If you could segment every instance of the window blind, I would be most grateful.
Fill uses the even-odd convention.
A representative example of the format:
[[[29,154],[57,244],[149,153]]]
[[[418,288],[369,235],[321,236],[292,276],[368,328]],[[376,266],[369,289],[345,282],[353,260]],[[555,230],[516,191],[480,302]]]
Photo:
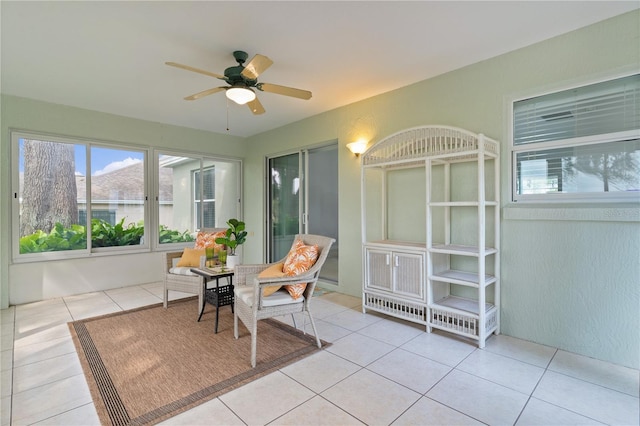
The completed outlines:
[[[631,130],[640,129],[640,73],[626,77],[518,101],[514,103],[514,146],[540,142],[553,141]]]

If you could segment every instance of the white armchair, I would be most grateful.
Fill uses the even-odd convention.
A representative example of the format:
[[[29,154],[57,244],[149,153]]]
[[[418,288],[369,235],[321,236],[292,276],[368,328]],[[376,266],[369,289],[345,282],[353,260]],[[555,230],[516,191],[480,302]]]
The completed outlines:
[[[164,253],[165,262],[163,299],[163,304],[164,308],[168,308],[168,302],[169,290],[176,291],[198,295],[198,302],[197,312],[198,315],[203,304],[203,288],[202,277],[191,272],[188,267],[177,268],[175,265],[176,261],[182,257],[183,251],[169,252]],[[201,268],[205,266],[206,256],[201,256],[200,263]]]
[[[305,245],[318,245],[318,257],[314,265],[307,271],[295,276],[269,277],[261,278],[256,275],[274,264],[246,265],[236,265],[235,270],[235,294],[234,337],[238,339],[238,318],[244,324],[251,334],[251,366],[256,367],[257,322],[262,319],[297,313],[307,313],[319,348],[321,344],[310,309],[310,303],[320,271],[327,257],[330,248],[335,240],[331,238],[317,235],[305,234],[298,234],[295,240],[302,240]],[[286,290],[281,289],[266,297],[262,293],[265,287],[301,284],[307,284],[301,297],[294,299]],[[284,263],[285,259],[280,262]]]

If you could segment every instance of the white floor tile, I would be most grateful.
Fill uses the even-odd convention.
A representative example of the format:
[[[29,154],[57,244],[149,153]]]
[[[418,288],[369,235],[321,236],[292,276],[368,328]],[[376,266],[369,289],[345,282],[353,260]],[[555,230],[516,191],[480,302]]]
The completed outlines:
[[[370,371],[363,369],[322,393],[321,396],[352,415],[365,424],[374,425],[388,425],[417,401],[422,395]]]
[[[440,426],[446,425],[448,426],[481,425],[484,424],[457,411],[424,396],[412,406],[395,421],[393,423],[394,426],[414,426],[418,425],[425,426]]]
[[[57,314],[50,317],[39,316],[26,318],[16,323],[14,342],[15,347],[18,347],[60,338],[69,337],[70,335],[68,324],[73,319],[68,312],[64,314]]]
[[[368,366],[367,369],[377,373],[395,382],[403,385],[421,394],[425,393],[447,374],[451,371],[451,367],[439,363],[402,349],[396,349]]]
[[[313,392],[280,372],[275,372],[219,397],[220,400],[248,425],[265,424],[270,422],[310,399],[314,396]]]
[[[0,353],[0,367],[1,365],[0,371],[8,371],[12,370],[13,366],[13,349],[8,349],[10,350],[2,350]]]
[[[515,425],[522,426],[531,426],[546,425],[550,426],[585,425],[600,425],[604,424],[594,420],[546,402],[539,400],[535,398],[531,398]]]
[[[320,351],[295,363],[281,369],[280,371],[315,392],[320,393],[362,368],[353,363],[343,359],[327,351]]]
[[[83,375],[78,375],[19,393],[13,395],[12,408],[12,425],[29,425],[58,415],[65,412],[93,402],[92,401],[86,381]]]
[[[330,346],[326,350],[361,366],[365,366],[378,359],[395,349],[395,347],[380,341],[355,333],[353,333],[337,341]]]
[[[269,425],[288,426],[297,426],[301,425],[308,426],[325,426],[339,425],[343,426],[358,425],[364,424],[343,410],[319,396],[315,397],[277,419]]]
[[[122,311],[123,309],[114,302],[112,300],[111,302],[91,304],[87,306],[86,305],[78,304],[70,305],[69,310],[72,316],[75,321],[83,319],[90,318],[113,313]]]
[[[515,359],[544,368],[548,366],[557,349],[555,348],[515,338],[500,334],[502,335],[492,335],[487,341],[484,350]]]
[[[640,372],[636,370],[564,351],[559,350],[549,366],[549,370],[555,371],[563,374],[626,393],[632,396],[638,397],[640,385]]]
[[[551,371],[547,371],[533,394],[534,397],[607,424],[622,425],[630,425],[637,424],[640,418],[639,399],[626,394]]]
[[[2,397],[0,401],[0,426],[9,426],[11,417],[11,396]]]
[[[458,365],[458,369],[496,383],[525,394],[530,395],[544,373],[545,369],[500,355],[485,351],[477,350]]]
[[[166,421],[162,424],[190,425],[209,424],[234,425],[249,424],[391,424],[399,425],[464,424],[512,424],[517,419],[519,425],[594,424],[639,424],[639,371],[618,366],[503,335],[491,336],[483,350],[478,349],[475,342],[442,332],[425,333],[423,327],[375,313],[362,314],[360,298],[330,292],[315,298],[312,306],[320,338],[333,344],[324,350]],[[95,425],[99,424],[66,322],[161,302],[163,283],[147,284],[44,301],[2,310],[1,386],[2,390],[1,426],[29,424],[50,425]],[[170,292],[170,300],[194,296],[186,293]],[[526,399],[537,382],[533,397]],[[305,331],[312,332],[307,318]],[[298,316],[298,326],[303,327],[302,317]],[[282,321],[293,324],[288,315]]]
[[[14,349],[14,368],[71,353],[75,353],[76,351],[72,338],[68,337],[60,338],[49,340],[39,343],[19,346]]]
[[[387,319],[386,318],[373,324],[358,330],[358,333],[384,342],[395,346],[399,346],[405,343],[419,335],[424,333],[424,326],[391,318]]]
[[[431,333],[423,333],[401,346],[405,350],[409,351],[449,366],[455,366],[477,349],[473,343],[461,340],[451,335],[442,335],[435,332]]]
[[[363,314],[362,312],[350,309],[347,309],[329,317],[324,318],[324,320],[352,331],[356,331],[383,319],[381,317],[369,314]]]
[[[11,370],[0,371],[0,395],[2,398],[6,397],[10,397],[12,393],[13,381],[13,371]]]
[[[83,374],[83,371],[76,353],[74,352],[17,367],[13,371],[13,393],[19,393],[37,387],[70,377]]]
[[[460,371],[455,370],[450,373],[425,395],[426,396],[482,422],[493,425],[513,425],[528,400],[528,396],[486,380]]]
[[[320,299],[327,301],[349,308],[355,308],[359,307],[362,303],[362,297],[356,297],[337,292],[329,292],[320,297]]]
[[[191,426],[244,426],[244,423],[227,407],[218,399],[216,398],[177,415],[158,424],[167,426],[171,425],[180,426],[186,425]]]
[[[320,339],[331,343],[336,341],[352,333],[352,331],[346,329],[325,321],[316,319],[314,319],[316,326]],[[305,332],[313,334],[313,331],[310,323],[306,323]]]
[[[313,314],[314,318],[320,319],[325,318],[346,310],[351,308],[342,305],[331,302],[322,298],[313,298],[311,305],[311,310]]]
[[[89,403],[73,409],[64,412],[36,423],[34,423],[34,426],[100,426],[101,424],[93,403]]]
[[[57,298],[26,304],[15,306],[15,320],[17,321],[31,316],[44,315],[54,315],[57,313],[63,313],[67,311],[66,306],[62,298]]]

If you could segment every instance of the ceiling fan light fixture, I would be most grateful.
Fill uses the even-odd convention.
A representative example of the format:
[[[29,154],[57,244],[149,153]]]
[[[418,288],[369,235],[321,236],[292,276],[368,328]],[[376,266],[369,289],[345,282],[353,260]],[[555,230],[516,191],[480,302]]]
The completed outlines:
[[[254,100],[255,100],[256,96],[255,92],[249,88],[240,86],[234,86],[226,90],[226,97],[239,105],[243,105]]]

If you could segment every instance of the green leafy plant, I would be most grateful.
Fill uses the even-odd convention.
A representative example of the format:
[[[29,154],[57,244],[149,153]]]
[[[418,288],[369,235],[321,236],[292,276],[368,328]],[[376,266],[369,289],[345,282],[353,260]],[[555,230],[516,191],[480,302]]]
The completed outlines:
[[[92,247],[110,247],[117,246],[136,245],[140,244],[141,239],[144,234],[144,227],[142,223],[137,225],[132,223],[124,227],[124,217],[116,225],[112,225],[100,219],[92,219]]]
[[[188,231],[180,232],[176,230],[172,230],[168,229],[165,225],[161,225],[159,231],[159,243],[162,244],[184,242],[191,242],[195,240]]]
[[[225,237],[219,237],[214,241],[218,244],[224,244],[229,251],[229,255],[234,256],[236,251],[236,248],[241,245],[246,241],[247,233],[245,230],[245,223],[236,219],[231,219],[226,223],[229,227],[226,231]]]
[[[57,223],[49,233],[39,230],[20,239],[20,254],[47,252],[70,250],[87,249],[86,226],[75,224],[66,229],[61,223]],[[92,241],[92,247],[108,247],[132,245],[139,245],[144,234],[144,222],[134,223],[124,226],[124,217],[120,222],[114,225],[100,219],[92,219],[91,223]],[[190,242],[195,240],[188,231],[181,232],[169,229],[161,225],[159,235],[159,243]]]
[[[30,235],[25,236],[20,239],[20,254],[56,251],[86,249],[86,231],[84,226],[80,225],[73,225],[69,228],[64,228],[62,224],[57,223],[49,234],[39,230]]]

